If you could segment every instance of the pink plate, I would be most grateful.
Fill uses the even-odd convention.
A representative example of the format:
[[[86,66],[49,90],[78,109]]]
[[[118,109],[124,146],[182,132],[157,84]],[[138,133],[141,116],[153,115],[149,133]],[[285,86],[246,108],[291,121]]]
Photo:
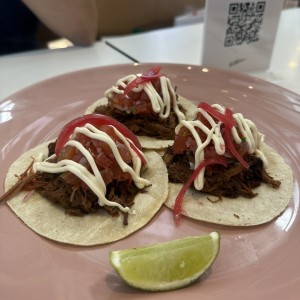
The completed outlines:
[[[154,298],[165,299],[223,299],[298,299],[300,282],[300,242],[299,189],[300,173],[298,165],[300,161],[300,96],[264,81],[241,74],[195,66],[162,64],[162,72],[169,76],[179,94],[197,103],[201,100],[211,103],[220,103],[234,108],[235,112],[241,112],[248,118],[252,119],[266,136],[267,143],[281,153],[294,172],[294,194],[286,211],[275,220],[265,225],[249,228],[235,228],[202,223],[184,218],[178,228],[174,227],[171,211],[163,207],[150,224],[126,239],[105,246],[85,247],[78,247],[56,243],[41,237],[33,232],[18,219],[5,203],[0,205],[0,289],[1,299],[50,299],[79,300],[102,299],[144,299]],[[30,148],[56,136],[64,123],[84,113],[85,108],[98,98],[118,79],[128,74],[143,72],[151,66],[146,64],[131,64],[90,69],[72,73],[50,79],[29,87],[5,99],[0,102],[1,169],[0,182],[4,182],[5,175],[11,163],[21,154]],[[113,250],[161,242],[189,235],[205,234],[217,230],[221,235],[221,252],[210,271],[206,276],[191,286],[177,291],[151,294],[128,287],[113,270],[108,261],[108,252]]]

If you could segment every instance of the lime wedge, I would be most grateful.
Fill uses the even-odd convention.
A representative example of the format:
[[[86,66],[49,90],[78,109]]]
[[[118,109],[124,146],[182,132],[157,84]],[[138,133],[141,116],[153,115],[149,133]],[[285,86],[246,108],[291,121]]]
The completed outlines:
[[[199,236],[187,237],[180,239],[143,247],[113,251],[109,253],[110,262],[114,268],[125,282],[136,288],[151,291],[166,291],[181,288],[190,284],[200,277],[212,264],[215,260],[219,252],[220,244],[220,237],[218,232],[211,232],[210,234]]]

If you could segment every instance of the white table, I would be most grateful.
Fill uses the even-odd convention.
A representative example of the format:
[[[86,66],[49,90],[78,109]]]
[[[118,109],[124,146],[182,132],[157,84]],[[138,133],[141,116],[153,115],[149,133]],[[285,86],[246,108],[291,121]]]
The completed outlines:
[[[98,42],[91,47],[86,48],[74,47],[62,49],[52,50],[47,49],[43,50],[31,51],[18,54],[7,55],[0,57],[0,100],[5,98],[21,89],[40,81],[51,77],[78,70],[95,67],[123,63],[128,63],[132,61],[130,60],[102,42]]]
[[[119,37],[109,37],[105,39],[118,48],[122,50],[140,62],[162,62],[173,63],[194,64],[198,65],[201,64],[202,50],[203,23],[196,24],[144,33]],[[300,76],[300,8],[287,9],[282,11],[272,57],[269,69],[264,72],[248,72],[248,74],[261,78],[289,89],[300,94],[300,86],[299,82]]]
[[[106,45],[106,40],[140,62],[195,64],[201,65],[201,43],[203,31],[203,24],[197,24],[152,31],[145,33],[106,38],[89,48],[83,48],[75,47],[57,50],[40,50],[11,55],[0,56],[0,99],[7,97],[11,94],[27,86],[48,78],[65,73],[86,68],[115,64],[132,62],[132,60]],[[286,9],[282,13],[270,67],[266,72],[248,73],[284,87],[300,94],[299,80],[300,76],[300,8]]]

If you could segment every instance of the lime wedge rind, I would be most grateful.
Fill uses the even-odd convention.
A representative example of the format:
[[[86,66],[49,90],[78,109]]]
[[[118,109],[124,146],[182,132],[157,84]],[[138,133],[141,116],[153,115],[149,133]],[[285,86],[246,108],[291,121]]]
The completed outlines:
[[[109,254],[111,264],[123,280],[133,287],[149,291],[167,291],[182,288],[194,282],[209,269],[215,260],[219,253],[220,245],[220,237],[218,232],[213,232],[206,235],[192,237],[188,237],[168,242],[143,247],[113,251]]]

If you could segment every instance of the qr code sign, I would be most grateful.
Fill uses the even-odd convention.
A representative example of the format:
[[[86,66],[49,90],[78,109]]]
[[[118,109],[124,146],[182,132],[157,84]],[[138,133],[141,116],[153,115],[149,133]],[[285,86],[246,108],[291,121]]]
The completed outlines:
[[[228,27],[227,27],[224,45],[226,47],[236,46],[244,44],[248,44],[259,41],[259,33],[262,25],[265,8],[265,1],[260,1],[258,2],[253,2],[231,3],[229,7],[227,22]]]

